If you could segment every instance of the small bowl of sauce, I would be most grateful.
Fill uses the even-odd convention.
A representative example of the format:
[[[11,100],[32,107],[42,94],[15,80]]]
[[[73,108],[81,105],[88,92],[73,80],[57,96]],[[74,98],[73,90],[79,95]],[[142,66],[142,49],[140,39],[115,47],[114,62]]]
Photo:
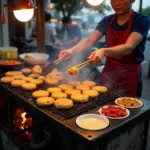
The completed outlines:
[[[87,130],[94,130],[92,131],[101,130],[107,128],[109,125],[109,120],[105,117],[101,115],[95,114],[87,114],[79,116],[76,120],[76,124],[81,128]]]

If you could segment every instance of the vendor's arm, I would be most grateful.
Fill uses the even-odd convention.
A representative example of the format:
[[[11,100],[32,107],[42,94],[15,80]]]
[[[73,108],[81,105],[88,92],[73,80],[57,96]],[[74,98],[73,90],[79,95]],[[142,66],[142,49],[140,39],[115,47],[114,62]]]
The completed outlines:
[[[140,34],[136,32],[135,32],[131,33],[131,34],[127,40],[125,44],[120,45],[112,47],[106,48],[102,48],[96,51],[92,52],[90,56],[89,57],[89,58],[92,62],[93,64],[97,64],[101,63],[104,56],[112,56],[110,57],[121,56],[119,57],[124,56],[130,54],[143,39],[143,36]]]
[[[109,23],[110,15],[109,17],[105,17],[101,20],[97,26],[95,31],[90,35],[79,43],[79,44],[72,48],[72,51],[75,52],[82,52],[82,51],[90,49],[93,45],[103,37],[103,35],[105,35],[107,31],[108,21]]]
[[[63,57],[64,56],[66,57],[71,55],[72,53],[81,52],[85,50],[87,50],[93,46],[98,40],[102,38],[103,34],[102,32],[95,30],[97,31],[95,31],[90,35],[82,40],[76,45],[70,49],[64,50],[60,52],[59,57]]]
[[[97,31],[95,31],[90,35],[81,41],[75,46],[72,48],[72,51],[77,52],[81,52],[85,50],[87,50],[92,47],[95,43],[103,37],[103,33],[99,31],[95,30]]]
[[[150,23],[148,19],[149,18],[142,16],[144,17],[137,17],[134,23],[135,25],[133,26],[133,30],[126,42],[125,44],[116,46],[114,47],[104,49],[104,54],[107,56],[122,56],[130,54],[140,43],[145,37],[146,40],[148,32]]]
[[[89,59],[91,59],[94,64],[100,63],[102,60],[104,56],[111,56],[113,57],[118,56],[122,56],[129,55],[132,51],[136,49],[136,48],[141,42],[144,38],[146,39],[148,33],[149,25],[149,20],[146,18],[141,18],[143,19],[137,22],[139,22],[134,28],[132,32],[125,43],[125,44],[120,45],[112,47],[106,48],[102,48],[92,53],[89,57]]]
[[[141,36],[141,34],[136,32],[132,32],[128,39],[127,40],[125,44],[120,45],[108,48],[104,48],[102,49],[104,53],[105,56],[122,56],[129,55],[139,44],[143,39],[144,38],[142,34]]]
[[[96,29],[92,34],[85,38],[76,45],[70,49],[64,50],[60,52],[59,57],[68,56],[72,55],[72,53],[81,52],[85,50],[87,50],[91,48],[96,42],[100,40],[103,36],[104,35],[106,34],[107,30],[108,21],[109,21],[108,17],[104,17],[100,22],[96,28]]]

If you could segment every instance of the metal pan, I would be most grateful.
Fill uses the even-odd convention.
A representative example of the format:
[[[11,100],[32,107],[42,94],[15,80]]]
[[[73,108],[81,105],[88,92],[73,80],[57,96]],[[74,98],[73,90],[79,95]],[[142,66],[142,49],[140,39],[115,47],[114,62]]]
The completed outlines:
[[[53,69],[57,68],[57,65],[55,63],[51,62],[49,63],[45,66],[44,67],[42,73],[44,76],[45,76],[50,73]]]

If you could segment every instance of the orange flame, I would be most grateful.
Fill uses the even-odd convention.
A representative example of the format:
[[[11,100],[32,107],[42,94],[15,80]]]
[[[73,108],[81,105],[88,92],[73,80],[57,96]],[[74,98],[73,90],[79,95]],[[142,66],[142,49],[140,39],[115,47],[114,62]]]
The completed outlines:
[[[23,120],[21,123],[22,124],[24,124],[26,121],[27,120],[25,116],[27,113],[25,112],[21,114],[21,116]]]

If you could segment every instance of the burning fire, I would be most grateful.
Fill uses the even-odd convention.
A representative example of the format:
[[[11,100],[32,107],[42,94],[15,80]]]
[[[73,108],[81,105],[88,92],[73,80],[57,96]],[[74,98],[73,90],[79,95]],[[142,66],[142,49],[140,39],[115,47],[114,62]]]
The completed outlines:
[[[24,109],[20,108],[17,108],[14,113],[13,120],[13,122],[15,129],[20,130],[18,131],[24,130],[24,134],[30,141],[32,138],[32,133],[33,132],[29,131],[32,126],[32,118],[31,116],[27,116],[27,112],[24,112]]]
[[[26,121],[27,120],[25,116],[27,113],[25,112],[21,114],[21,116],[23,120],[21,123],[22,124],[24,124]]]

